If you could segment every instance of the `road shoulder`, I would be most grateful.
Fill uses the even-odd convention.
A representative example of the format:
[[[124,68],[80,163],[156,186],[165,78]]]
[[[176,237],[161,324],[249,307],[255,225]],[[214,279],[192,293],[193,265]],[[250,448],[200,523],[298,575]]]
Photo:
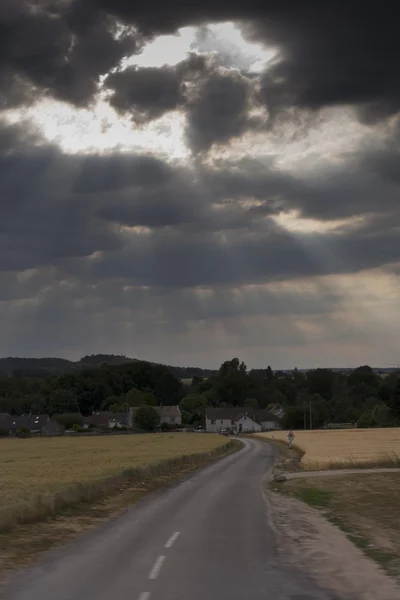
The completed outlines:
[[[366,538],[358,537],[359,545],[348,529],[345,533],[345,521],[327,509],[333,493],[329,488],[335,482],[346,486],[345,481],[350,483],[353,478],[377,477],[400,478],[391,468],[385,474],[381,469],[377,474],[374,469],[370,475],[364,470],[360,473],[333,471],[328,473],[325,479],[324,473],[312,474],[307,480],[307,473],[298,469],[301,457],[298,453],[288,453],[287,447],[275,444],[278,449],[278,455],[274,466],[264,482],[264,489],[269,508],[270,520],[276,536],[278,549],[281,559],[303,570],[313,577],[318,584],[344,599],[359,600],[397,600],[400,596],[399,583],[382,569],[383,559],[377,562],[378,554],[372,556],[376,547],[366,548]],[[347,499],[355,512],[357,512],[357,498],[353,497]],[[285,482],[279,483],[272,480],[278,475],[285,475]],[[338,496],[337,507],[342,505],[344,499]],[[358,485],[358,496],[362,496],[363,487]],[[388,555],[380,554],[380,560]],[[369,557],[365,554],[369,550]],[[398,514],[392,511],[392,515]]]
[[[400,589],[394,580],[384,573],[377,564],[365,557],[362,551],[353,544],[341,530],[326,520],[322,514],[297,499],[285,496],[273,491],[268,492],[272,520],[277,537],[279,551],[283,559],[306,571],[324,588],[330,589],[344,599],[361,600],[398,600],[400,596]]]

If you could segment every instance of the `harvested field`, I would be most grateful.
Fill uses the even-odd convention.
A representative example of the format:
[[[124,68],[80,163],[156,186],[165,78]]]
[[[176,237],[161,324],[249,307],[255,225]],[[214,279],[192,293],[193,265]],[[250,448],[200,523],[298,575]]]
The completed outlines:
[[[400,467],[400,428],[384,428],[378,429],[326,430],[304,431],[295,431],[295,444],[304,454],[301,464],[304,469],[313,470],[337,468],[386,466],[384,467]],[[280,441],[287,441],[287,431],[274,431],[256,435],[268,439]]]
[[[202,456],[216,456],[223,453],[228,443],[226,438],[218,435],[167,433],[157,434],[105,437],[14,439],[0,440],[0,469],[2,480],[0,491],[0,531],[6,531],[18,524],[33,522],[58,514],[61,510],[83,501],[91,501],[115,491],[128,481],[140,481],[166,474],[173,468],[196,461]]]

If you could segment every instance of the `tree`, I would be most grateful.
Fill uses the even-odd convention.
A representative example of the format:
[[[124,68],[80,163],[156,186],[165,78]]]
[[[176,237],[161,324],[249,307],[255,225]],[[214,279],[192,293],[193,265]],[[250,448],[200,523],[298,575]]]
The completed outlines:
[[[46,404],[46,408],[48,413],[53,414],[74,413],[79,412],[79,406],[77,396],[70,390],[58,389],[51,393]]]
[[[180,401],[179,407],[181,411],[184,423],[190,425],[195,424],[199,424],[204,425],[205,421],[205,412],[207,404],[207,400],[206,395],[198,394],[189,394]]]
[[[373,423],[373,421],[371,411],[365,411],[360,417],[357,422],[357,427],[360,428],[367,428],[372,427]]]
[[[223,377],[231,373],[236,373],[240,372],[245,374],[247,372],[247,368],[244,362],[240,362],[238,358],[234,358],[221,364],[219,372],[219,376]]]
[[[284,428],[288,428],[299,429],[304,427],[304,412],[302,406],[288,406],[285,411],[285,416],[283,420],[283,424]]]
[[[390,407],[392,417],[395,419],[400,419],[400,378],[398,378],[394,391],[393,395],[388,403],[389,409]]]
[[[367,387],[378,389],[380,386],[381,381],[379,375],[376,374],[370,366],[366,365],[359,367],[352,371],[348,377],[348,385],[350,388],[364,383]]]
[[[203,382],[203,378],[196,375],[194,375],[192,379],[190,387],[195,388],[196,388]]]
[[[377,404],[372,410],[372,416],[373,426],[378,427],[385,427],[389,424],[391,419],[389,407],[384,404]]]
[[[160,419],[159,415],[157,411],[154,407],[147,405],[141,405],[137,410],[135,414],[135,424],[141,429],[147,431],[152,431],[156,430],[159,425]]]
[[[335,374],[331,370],[327,369],[323,369],[319,368],[312,371],[308,372],[306,376],[307,386],[309,393],[314,394],[319,394],[323,398],[328,401],[331,399],[335,380]]]
[[[308,410],[311,402],[312,424],[313,428],[317,428],[322,426],[326,424],[329,419],[330,414],[329,407],[327,403],[323,397],[317,393],[313,393],[309,398]],[[309,419],[309,415],[307,415],[307,422]]]
[[[147,404],[155,405],[156,403],[154,396],[149,392],[145,392],[135,388],[130,389],[125,395],[124,400],[128,406],[137,407]]]
[[[257,409],[259,408],[257,399],[251,398],[246,398],[244,402],[244,406],[254,408],[252,409]]]
[[[103,402],[101,406],[101,410],[106,411],[111,410],[110,406],[121,403],[121,396],[111,395],[106,398]]]
[[[108,411],[112,413],[127,413],[129,410],[129,405],[125,402],[126,403],[122,402],[120,403],[116,403],[112,404],[108,407]]]

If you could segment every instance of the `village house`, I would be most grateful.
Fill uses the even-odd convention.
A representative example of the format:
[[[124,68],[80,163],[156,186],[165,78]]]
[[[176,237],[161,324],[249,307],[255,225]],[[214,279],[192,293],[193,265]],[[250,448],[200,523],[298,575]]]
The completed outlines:
[[[108,412],[95,412],[90,415],[84,417],[84,423],[83,425],[84,429],[93,428],[102,428],[109,427],[109,423],[110,413]]]
[[[91,415],[84,417],[84,429],[93,428],[101,429],[108,428],[112,429],[115,428],[121,428],[123,427],[130,428],[132,424],[130,412],[117,413],[113,413],[106,411],[102,412],[96,412]]]
[[[206,431],[216,433],[227,430],[239,432],[256,432],[279,429],[281,428],[280,417],[265,409],[256,409],[249,407],[224,407],[222,408],[207,408],[206,413]]]
[[[6,430],[10,435],[14,435],[22,429],[30,430],[28,431],[34,435],[43,435],[47,436],[56,435],[62,435],[64,431],[63,427],[53,418],[52,418],[47,415],[31,415],[33,414],[19,416],[2,413],[0,416],[0,430],[5,432]]]

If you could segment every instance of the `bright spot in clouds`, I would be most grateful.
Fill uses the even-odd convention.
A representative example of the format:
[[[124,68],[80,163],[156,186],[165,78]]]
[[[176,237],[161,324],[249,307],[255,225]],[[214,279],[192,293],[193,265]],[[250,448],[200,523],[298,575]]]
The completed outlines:
[[[77,110],[63,103],[47,100],[23,111],[10,111],[5,115],[9,122],[18,122],[21,118],[31,120],[48,141],[56,143],[65,153],[92,153],[112,151],[126,152],[131,151],[150,151],[165,154],[172,158],[184,158],[187,154],[187,149],[183,141],[184,117],[177,112],[168,114],[144,127],[137,128],[128,118],[121,117],[106,103],[100,100],[93,108]]]
[[[50,141],[56,143],[65,153],[91,153],[113,151],[141,151],[145,150],[167,155],[173,159],[184,158],[189,154],[184,141],[185,118],[179,113],[170,113],[144,127],[138,127],[126,116],[119,115],[106,101],[99,99],[96,104],[88,109],[76,109],[64,103],[46,99],[31,107],[7,112],[4,117],[10,122],[17,122],[23,119],[31,120],[44,136]],[[160,36],[146,46],[140,55],[135,55],[123,61],[121,67],[136,65],[142,67],[161,67],[166,64],[174,65],[185,59],[187,55],[196,45],[195,38],[197,29],[193,27],[186,27],[179,30],[176,35]],[[271,51],[265,50],[261,45],[247,43],[242,37],[239,29],[232,23],[225,23],[206,27],[210,35],[209,52],[216,52],[220,50],[237,57],[245,56],[251,70],[255,71],[263,66],[272,55]]]
[[[323,221],[301,217],[299,211],[291,210],[293,211],[283,212],[278,215],[271,217],[278,225],[295,235],[296,234],[319,233],[323,233],[334,232],[340,228],[345,226],[348,227],[356,225],[363,221],[362,217],[355,216],[354,218],[328,221]]]
[[[202,28],[188,27],[181,28],[175,35],[164,35],[147,44],[140,55],[135,55],[123,61],[121,66],[137,65],[141,67],[161,67],[165,65],[173,66],[184,60],[190,51],[198,51],[199,45],[198,38],[202,39],[207,47],[207,51],[215,54],[224,53],[232,56],[237,68],[242,68],[244,62],[248,67],[249,72],[257,72],[262,70],[275,53],[272,49],[267,49],[260,44],[247,42],[243,37],[239,28],[232,22],[208,25]]]

